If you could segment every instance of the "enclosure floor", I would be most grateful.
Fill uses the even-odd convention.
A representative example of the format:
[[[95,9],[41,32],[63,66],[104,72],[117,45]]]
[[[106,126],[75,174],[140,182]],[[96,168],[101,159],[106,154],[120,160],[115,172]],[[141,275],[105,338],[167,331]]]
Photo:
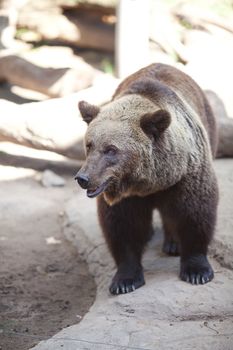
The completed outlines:
[[[25,350],[30,348],[40,341],[49,338],[60,330],[70,325],[78,323],[91,306],[95,298],[96,288],[93,280],[88,273],[87,265],[80,258],[76,250],[64,239],[62,231],[62,222],[63,208],[66,201],[77,189],[71,178],[63,188],[45,188],[35,179],[33,171],[0,166],[0,217],[1,221],[0,236],[0,252],[1,256],[0,275],[0,350]]]

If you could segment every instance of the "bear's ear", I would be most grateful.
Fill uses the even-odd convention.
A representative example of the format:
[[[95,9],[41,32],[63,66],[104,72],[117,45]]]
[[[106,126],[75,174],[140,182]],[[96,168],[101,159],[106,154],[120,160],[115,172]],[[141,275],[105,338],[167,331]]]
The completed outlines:
[[[79,110],[81,114],[84,121],[88,124],[96,117],[100,110],[100,109],[98,106],[92,105],[85,101],[80,101],[78,104]]]
[[[157,137],[163,133],[168,127],[169,126],[171,121],[171,117],[169,113],[165,110],[159,110],[154,113],[146,114],[142,116],[140,121],[140,125],[143,131],[149,136]]]

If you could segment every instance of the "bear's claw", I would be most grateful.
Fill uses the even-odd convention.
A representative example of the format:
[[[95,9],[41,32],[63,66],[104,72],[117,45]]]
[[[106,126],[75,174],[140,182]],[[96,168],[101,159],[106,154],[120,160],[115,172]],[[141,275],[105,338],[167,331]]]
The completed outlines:
[[[119,274],[117,273],[113,279],[113,280],[109,288],[110,293],[114,295],[116,295],[128,293],[132,292],[136,289],[140,287],[145,284],[143,273],[140,274],[134,278],[124,278]]]
[[[188,282],[194,285],[194,284],[198,285],[199,284],[205,284],[212,280],[214,276],[214,272],[213,272],[212,268],[207,259],[205,255],[198,255],[200,256],[191,257],[186,260],[181,262],[181,267],[180,276],[181,280]]]

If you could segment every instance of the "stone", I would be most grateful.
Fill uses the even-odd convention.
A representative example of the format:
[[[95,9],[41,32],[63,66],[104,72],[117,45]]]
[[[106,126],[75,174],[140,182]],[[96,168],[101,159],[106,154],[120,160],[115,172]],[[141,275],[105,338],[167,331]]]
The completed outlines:
[[[62,187],[65,185],[65,181],[64,178],[54,173],[53,171],[49,170],[45,170],[42,174],[41,178],[41,182],[44,187]]]

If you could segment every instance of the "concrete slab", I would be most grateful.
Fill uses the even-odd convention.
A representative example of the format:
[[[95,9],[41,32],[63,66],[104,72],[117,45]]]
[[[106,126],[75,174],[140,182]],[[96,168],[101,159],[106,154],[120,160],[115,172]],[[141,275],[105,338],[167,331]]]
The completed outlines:
[[[178,350],[182,349],[187,350],[191,349],[232,350],[233,338],[233,212],[231,203],[233,202],[233,160],[218,160],[215,164],[220,186],[221,198],[220,202],[218,226],[214,242],[210,251],[211,260],[215,273],[215,279],[209,284],[198,286],[193,286],[179,280],[178,276],[179,258],[165,256],[161,251],[162,238],[160,222],[156,213],[154,219],[155,235],[148,247],[143,260],[145,271],[146,285],[132,293],[115,297],[110,295],[108,291],[108,286],[114,271],[114,265],[101,234],[96,215],[96,204],[94,200],[87,199],[84,192],[73,198],[67,204],[64,225],[64,233],[68,239],[72,241],[89,265],[90,272],[94,275],[98,289],[95,302],[80,324],[64,329],[52,338],[37,345],[33,350],[53,350],[62,349],[71,350],[86,349],[90,350],[133,349],[150,350],[155,349]]]

